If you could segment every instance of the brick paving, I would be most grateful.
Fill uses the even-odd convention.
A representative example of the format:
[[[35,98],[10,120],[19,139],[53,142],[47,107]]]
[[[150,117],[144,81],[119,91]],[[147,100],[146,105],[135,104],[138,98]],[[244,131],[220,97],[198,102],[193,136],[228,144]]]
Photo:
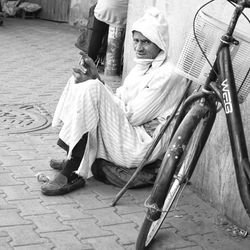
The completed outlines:
[[[54,197],[43,196],[40,192],[40,185],[35,176],[38,172],[42,172],[51,177],[56,173],[49,167],[48,163],[51,158],[62,158],[66,155],[56,145],[58,130],[49,127],[32,132],[20,133],[11,133],[11,119],[21,122],[21,118],[17,116],[10,118],[13,114],[6,112],[6,107],[22,105],[39,105],[43,110],[43,116],[50,121],[58,99],[67,80],[71,74],[71,69],[78,64],[78,51],[73,45],[78,35],[78,30],[65,24],[40,20],[35,20],[8,18],[0,29],[0,105],[1,115],[8,118],[1,120],[0,131],[0,250],[12,249],[19,250],[45,250],[49,249],[68,250],[133,250],[136,238],[145,213],[144,202],[151,188],[128,191],[115,207],[110,207],[110,203],[119,189],[113,186],[103,184],[93,179],[89,181],[86,187],[64,196]],[[168,218],[164,223],[155,241],[149,249],[156,250],[165,249],[212,250],[210,249],[250,250],[250,237],[242,238],[234,235],[229,229],[231,224],[219,215],[217,211],[196,196],[191,190],[187,188],[176,211],[171,212]],[[113,86],[117,86],[120,82],[115,79],[109,79]],[[6,122],[7,127],[3,127]]]

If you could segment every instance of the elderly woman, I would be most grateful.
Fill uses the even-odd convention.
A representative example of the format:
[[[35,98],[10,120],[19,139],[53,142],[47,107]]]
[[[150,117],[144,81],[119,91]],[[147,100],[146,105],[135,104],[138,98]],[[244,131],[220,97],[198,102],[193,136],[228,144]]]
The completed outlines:
[[[103,159],[125,169],[134,169],[138,166],[164,122],[174,108],[183,92],[185,83],[175,73],[174,68],[168,59],[169,42],[167,21],[162,13],[155,8],[150,8],[144,16],[134,23],[132,30],[133,43],[136,56],[135,60],[136,64],[125,80],[122,86],[113,94],[101,80],[93,63],[88,57],[83,56],[83,66],[71,77],[66,86],[57,106],[52,125],[57,126],[62,121],[63,125],[60,131],[58,144],[67,151],[68,157],[61,171],[53,179],[41,186],[41,192],[46,195],[58,195],[67,193],[84,186],[88,177],[92,176],[93,172],[91,167],[96,159]],[[147,162],[153,162],[161,157],[166,149],[169,134],[165,133]],[[98,173],[98,167],[94,170]]]

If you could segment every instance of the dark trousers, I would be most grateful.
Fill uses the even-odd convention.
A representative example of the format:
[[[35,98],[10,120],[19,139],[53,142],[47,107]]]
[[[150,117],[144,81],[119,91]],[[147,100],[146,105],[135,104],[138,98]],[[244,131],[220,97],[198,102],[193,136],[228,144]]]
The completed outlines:
[[[69,178],[73,172],[77,170],[79,167],[79,166],[84,154],[87,141],[88,137],[88,133],[87,133],[83,135],[83,136],[72,150],[71,159],[68,160],[67,163],[61,172],[64,175]],[[69,147],[63,140],[59,139],[57,143],[58,145],[68,153],[69,149]]]
[[[94,61],[96,60],[99,53],[105,55],[107,44],[107,37],[108,33],[109,25],[105,23],[100,21],[94,17],[92,29],[89,30],[90,34],[88,49],[88,54]]]

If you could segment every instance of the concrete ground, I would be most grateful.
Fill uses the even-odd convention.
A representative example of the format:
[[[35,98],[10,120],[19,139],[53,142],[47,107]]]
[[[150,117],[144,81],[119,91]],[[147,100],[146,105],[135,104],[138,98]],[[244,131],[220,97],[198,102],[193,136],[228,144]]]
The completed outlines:
[[[76,66],[79,58],[78,51],[74,46],[79,31],[67,25],[49,21],[7,18],[4,25],[0,27],[0,250],[12,249],[19,250],[43,250],[48,249],[69,250],[133,250],[140,226],[145,214],[144,202],[150,192],[150,188],[128,191],[115,207],[109,206],[119,189],[91,179],[84,188],[63,196],[53,197],[48,197],[41,194],[40,185],[35,175],[41,172],[51,177],[56,173],[48,165],[50,158],[63,158],[66,154],[56,145],[58,130],[51,128],[50,124],[52,115],[63,88],[72,71],[72,67]],[[217,249],[234,250],[250,250],[250,237],[242,238],[239,234],[239,229],[224,218],[208,204],[200,199],[188,188],[180,199],[179,205],[167,218],[155,240],[149,249],[156,250],[170,249],[207,250]],[[109,79],[111,86],[116,87],[120,83],[115,79]]]

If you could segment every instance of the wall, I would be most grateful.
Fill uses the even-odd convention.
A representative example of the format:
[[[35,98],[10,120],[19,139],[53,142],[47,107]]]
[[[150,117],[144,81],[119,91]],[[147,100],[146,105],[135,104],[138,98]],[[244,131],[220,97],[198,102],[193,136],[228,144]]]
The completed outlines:
[[[70,25],[75,26],[81,28],[81,27],[85,27],[87,23],[89,12],[89,8],[98,0],[29,0],[29,2],[36,3],[40,4],[42,6],[41,17],[43,19],[68,22]]]
[[[233,221],[246,229],[250,230],[250,220],[245,211],[240,200],[234,173],[234,169],[229,141],[225,123],[224,113],[220,112],[212,132],[198,165],[198,169],[192,179],[193,187],[201,197],[208,201],[222,213],[226,215]],[[191,27],[193,17],[197,9],[207,1],[201,0],[182,1],[166,0],[130,0],[125,42],[124,67],[123,78],[134,65],[132,57],[134,57],[131,39],[131,26],[134,21],[143,14],[143,10],[150,6],[155,6],[164,11],[168,17],[170,28],[170,35],[172,51],[172,56],[174,63],[178,60],[185,38]],[[211,4],[207,9],[212,15],[226,20],[230,17],[231,9],[230,5],[224,0],[219,0]],[[250,97],[243,105],[241,105],[246,136],[250,139],[250,129],[249,125],[250,109],[246,108],[250,105]],[[239,26],[249,34],[250,26],[241,18]],[[249,150],[250,148],[250,141],[247,140]],[[250,12],[246,11],[247,14],[250,18]]]
[[[69,17],[69,24],[79,27],[83,27],[87,25],[87,22],[89,13],[89,9],[95,2],[96,4],[96,0],[71,0],[70,12]]]
[[[39,4],[42,8],[41,13],[40,11],[39,17],[42,19],[55,21],[62,22],[68,22],[70,9],[70,1],[72,0],[30,0],[26,2],[36,3]]]

